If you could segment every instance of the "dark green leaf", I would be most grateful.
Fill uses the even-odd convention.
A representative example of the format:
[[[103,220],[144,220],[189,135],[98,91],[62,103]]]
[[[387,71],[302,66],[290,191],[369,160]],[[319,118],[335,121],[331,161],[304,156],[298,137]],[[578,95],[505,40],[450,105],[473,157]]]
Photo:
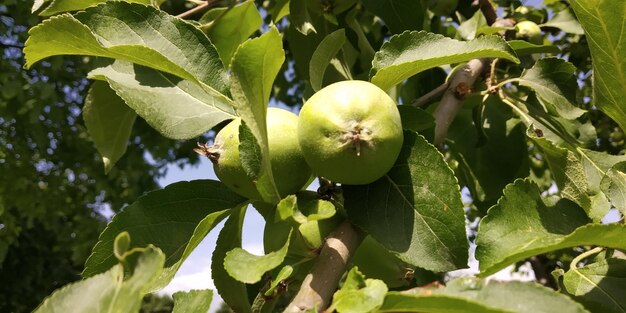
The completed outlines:
[[[556,54],[560,53],[559,47],[552,45],[536,45],[526,41],[522,40],[512,40],[507,42],[518,56],[523,56],[537,53]]]
[[[304,35],[308,35],[310,33],[317,33],[317,32],[313,24],[313,21],[311,17],[309,12],[307,0],[290,0],[289,2],[290,22],[298,31]]]
[[[425,14],[426,9],[422,5],[422,0],[363,0],[363,4],[366,9],[378,16],[382,19],[392,33],[397,34],[401,33],[406,30],[419,30],[423,29]]]
[[[261,150],[254,136],[244,122],[242,122],[239,127],[239,148],[241,164],[247,176],[251,179],[256,179],[261,172],[262,156]]]
[[[608,115],[619,124],[622,129],[626,129],[626,111],[624,103],[626,96],[626,62],[626,40],[623,40],[626,20],[622,17],[626,11],[626,1],[602,0],[571,0],[571,5],[587,36],[591,52],[594,78],[593,83],[594,97],[593,102],[597,107]]]
[[[420,132],[435,127],[435,122],[434,117],[429,113],[423,110],[414,107],[409,105],[399,105],[398,108],[400,113],[402,124],[403,129],[411,130],[416,132]]]
[[[82,10],[87,8],[111,0],[43,0],[41,1],[35,1],[32,10],[34,12],[38,10],[44,3],[50,2],[50,4],[42,11],[38,14],[44,16],[48,16],[60,13],[74,11]],[[124,0],[127,2],[132,2],[148,5],[158,2],[153,0]]]
[[[569,200],[563,199],[552,205],[544,202],[536,185],[528,180],[519,180],[505,188],[503,197],[499,200],[497,205],[490,209],[487,216],[480,223],[476,240],[477,246],[476,255],[481,271],[480,276],[490,275],[507,266],[531,256],[566,248],[587,245],[596,245],[619,249],[626,249],[626,241],[622,240],[626,234],[626,225],[610,224],[612,225],[591,224],[584,211]]]
[[[447,165],[439,151],[421,136],[411,131],[405,131],[403,148],[394,166],[384,177],[369,185],[353,186],[343,185],[346,210],[351,221],[365,230],[388,249],[396,253],[400,259],[410,264],[434,271],[445,271],[467,267],[468,245],[465,233],[465,222],[459,187],[452,171]]]
[[[172,295],[175,304],[172,313],[201,313],[208,312],[211,304],[213,293],[211,290],[192,290],[184,292],[177,292]]]
[[[94,82],[89,90],[85,102],[83,109],[83,116],[87,129],[103,160],[105,173],[109,172],[126,151],[127,145],[130,138],[130,133],[136,117],[135,112],[128,107],[124,102],[106,83],[100,82]]]
[[[267,107],[273,82],[285,59],[281,37],[276,28],[271,28],[268,32],[257,38],[248,41],[239,46],[233,57],[231,65],[231,87],[234,99],[234,106],[244,122],[254,136],[261,150],[262,159],[261,170],[256,186],[264,200],[274,204],[280,202],[280,197],[272,173],[270,162],[266,121]]]
[[[144,246],[150,244],[160,247],[166,255],[166,267],[152,289],[157,290],[165,286],[171,280],[181,264],[212,228],[217,224],[229,213],[229,209],[245,203],[245,199],[231,191],[220,182],[208,180],[198,180],[189,182],[181,182],[170,185],[164,189],[150,192],[117,214],[102,233],[87,262],[83,273],[83,277],[89,277],[107,270],[117,262],[112,252],[113,246],[113,240],[117,234],[123,231],[127,231],[133,240],[134,246]]]
[[[404,80],[424,70],[438,66],[447,64],[464,62],[472,59],[494,57],[506,59],[518,63],[520,62],[515,53],[500,36],[483,36],[467,42],[458,41],[441,35],[422,31],[407,31],[399,35],[395,35],[382,46],[381,50],[377,52],[373,61],[371,76],[371,81],[382,89],[387,90]]]

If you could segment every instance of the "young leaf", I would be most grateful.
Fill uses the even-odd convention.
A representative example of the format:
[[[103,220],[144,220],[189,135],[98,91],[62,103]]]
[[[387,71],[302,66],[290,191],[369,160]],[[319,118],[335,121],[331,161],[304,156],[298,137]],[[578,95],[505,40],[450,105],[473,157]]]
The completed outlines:
[[[236,51],[231,64],[231,87],[234,99],[234,106],[244,122],[254,136],[261,150],[262,156],[261,173],[257,181],[257,188],[265,201],[276,205],[281,199],[275,184],[271,169],[266,122],[267,107],[273,82],[285,59],[281,37],[276,28],[272,28],[260,37],[244,42]]]
[[[624,106],[624,99],[626,99],[626,61],[626,40],[623,40],[626,20],[622,17],[626,12],[626,1],[602,0],[571,0],[571,5],[587,36],[592,57],[593,77],[594,104],[619,124],[622,129],[626,129],[626,110]]]
[[[257,30],[260,28],[263,21],[259,12],[256,8],[253,1],[247,1],[231,8],[216,8],[209,11],[200,19],[199,23],[212,23],[208,26],[205,26],[207,36],[209,37],[216,48],[224,65],[228,67],[234,53],[238,46]]]
[[[275,268],[281,264],[287,255],[291,234],[291,232],[287,237],[285,244],[277,251],[271,252],[265,255],[261,256],[254,255],[240,248],[236,248],[226,253],[224,260],[224,267],[230,276],[239,281],[249,284],[253,284],[258,282],[262,279],[263,274]]]
[[[532,68],[524,71],[520,78],[515,80],[522,85],[533,89],[542,100],[547,104],[549,113],[571,119],[575,119],[582,115],[585,111],[575,106],[576,100],[576,92],[578,89],[575,73],[576,69],[574,65],[564,60],[556,58],[546,58],[538,60]]]
[[[364,0],[363,4],[367,10],[373,13],[381,18],[392,33],[397,34],[401,33],[406,30],[421,30],[423,26],[426,10],[423,6],[424,1],[414,0]]]
[[[369,312],[374,310],[382,304],[388,289],[383,281],[375,279],[367,279],[360,273],[356,267],[353,267],[348,273],[345,281],[341,289],[336,292],[333,297],[333,301],[331,307],[336,308],[337,312],[344,313],[352,313]]]
[[[610,200],[613,206],[622,213],[622,215],[626,216],[626,162],[621,162],[614,165],[606,174],[602,179],[601,184],[602,191],[605,193]]]
[[[172,296],[175,304],[172,313],[187,313],[204,312],[208,312],[211,304],[213,293],[211,290],[192,290],[184,292],[182,291],[174,293]]]
[[[65,14],[53,17],[30,29],[24,50],[27,68],[38,61],[51,56],[72,54],[98,56],[118,59],[153,68],[200,84],[206,92],[214,96],[214,101],[224,102],[228,104],[228,88],[226,72],[215,48],[204,34],[193,25],[150,6],[117,1],[108,1],[95,7],[91,7],[74,15]]]
[[[404,131],[404,145],[394,166],[385,176],[371,184],[357,186],[343,185],[345,208],[351,221],[365,230],[388,249],[396,253],[400,259],[410,264],[434,271],[445,271],[467,267],[468,245],[466,236],[464,215],[458,183],[452,171],[447,165],[439,151],[421,136],[411,131]]]
[[[309,66],[310,83],[314,91],[318,91],[322,88],[323,80],[326,69],[330,64],[332,60],[339,51],[341,51],[346,41],[345,31],[344,29],[340,29],[326,36],[320,43],[313,54],[310,61]]]
[[[225,269],[224,263],[224,259],[228,251],[241,247],[242,241],[242,228],[246,210],[246,205],[235,209],[226,222],[218,237],[215,250],[212,255],[211,262],[211,274],[218,292],[226,304],[236,312],[251,313],[251,307],[248,296],[246,285],[232,278]]]
[[[136,117],[135,112],[129,108],[119,96],[104,82],[94,82],[88,92],[83,109],[83,116],[87,129],[103,160],[105,173],[109,172],[126,151],[127,145],[130,138],[130,133]]]
[[[89,74],[90,78],[106,81],[125,102],[131,108],[154,128],[166,137],[176,139],[186,139],[198,137],[223,121],[235,118],[236,114],[233,108],[227,103],[231,101],[216,101],[215,96],[208,92],[199,85],[188,80],[184,80],[178,77],[143,66],[117,60],[92,70]]]
[[[577,19],[572,13],[569,8],[560,11],[551,19],[547,22],[539,26],[544,27],[554,27],[559,29],[567,33],[579,35],[584,35],[584,31]]]
[[[57,290],[42,303],[34,312],[39,313],[66,312],[85,313],[138,312],[144,295],[153,284],[162,271],[166,256],[156,247],[150,245],[145,248],[136,248],[126,253],[121,261],[127,264],[126,259],[133,259],[133,267],[125,269],[122,264],[117,264],[107,271],[66,286]],[[126,273],[132,273],[131,277],[124,277]]]
[[[488,276],[509,265],[531,256],[566,248],[587,245],[596,245],[620,249],[626,248],[626,241],[619,239],[626,235],[626,225],[616,225],[589,224],[589,220],[582,209],[566,199],[562,199],[555,204],[551,205],[544,203],[537,186],[528,180],[518,180],[514,183],[506,187],[503,196],[494,207],[489,210],[487,215],[480,223],[476,240],[477,246],[476,255],[481,271],[480,276]]]
[[[563,291],[571,295],[588,309],[593,312],[620,313],[626,312],[626,300],[623,296],[626,285],[626,259],[609,258],[577,268],[571,269],[564,274],[562,283]]]
[[[246,202],[242,197],[232,192],[220,182],[208,180],[198,180],[189,182],[179,182],[168,186],[164,189],[150,192],[146,194],[117,214],[101,234],[99,239],[86,263],[83,273],[83,277],[89,277],[107,270],[116,263],[115,257],[111,252],[113,248],[113,240],[118,233],[125,231],[129,233],[135,246],[140,246],[150,244],[161,247],[167,258],[165,264],[166,268],[155,282],[152,290],[157,290],[163,287],[171,280],[181,264],[212,228],[217,224],[228,214],[229,210]]]
[[[377,312],[413,312],[436,313],[462,312],[467,313],[524,313],[528,312],[541,313],[554,313],[554,308],[558,308],[558,312],[566,313],[589,313],[582,306],[564,295],[558,293],[553,290],[534,283],[526,283],[515,281],[508,282],[490,281],[484,281],[474,278],[467,277],[453,280],[448,283],[446,287],[436,287],[417,288],[402,292],[388,292],[383,305],[379,308]]]
[[[388,42],[384,43],[380,51],[375,54],[371,75],[371,81],[382,89],[387,90],[404,80],[424,70],[438,66],[447,64],[464,62],[476,58],[501,58],[520,63],[515,53],[500,36],[485,36],[466,42],[459,41],[437,34],[420,31],[406,31],[399,35],[394,35]]]

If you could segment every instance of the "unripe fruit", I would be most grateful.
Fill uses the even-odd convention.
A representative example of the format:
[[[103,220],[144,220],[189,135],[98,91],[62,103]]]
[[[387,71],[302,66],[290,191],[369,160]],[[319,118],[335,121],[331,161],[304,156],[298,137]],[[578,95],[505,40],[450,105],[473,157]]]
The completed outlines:
[[[400,115],[394,100],[381,89],[373,84],[363,81],[343,81],[327,86],[316,93],[302,106],[298,127],[298,140],[304,156],[314,173],[335,182],[354,185],[367,184],[377,180],[390,170],[398,156],[403,142],[403,136]]]
[[[517,32],[516,35],[517,38],[526,40],[534,44],[542,44],[543,41],[540,27],[535,23],[531,21],[522,21],[515,25],[515,27]]]
[[[443,16],[447,16],[453,13],[456,8],[458,4],[458,0],[430,0],[429,3],[429,8],[431,12],[432,12],[436,15]]]
[[[297,141],[297,129],[298,117],[294,114],[285,110],[276,108],[269,108],[267,112],[267,122],[268,142],[273,176],[281,197],[294,193],[301,189],[309,179],[311,175],[311,171],[305,161]],[[262,199],[253,182],[246,174],[241,163],[239,149],[239,130],[241,119],[237,118],[224,127],[216,136],[214,145],[208,148],[206,153],[213,162],[215,172],[220,181],[237,193],[245,197],[256,200]]]

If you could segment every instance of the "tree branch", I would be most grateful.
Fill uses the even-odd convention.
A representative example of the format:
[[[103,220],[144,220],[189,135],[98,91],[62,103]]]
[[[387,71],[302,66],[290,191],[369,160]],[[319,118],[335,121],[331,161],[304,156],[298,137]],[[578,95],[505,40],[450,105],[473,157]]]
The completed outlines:
[[[322,311],[328,306],[340,280],[347,267],[349,261],[352,256],[361,242],[363,238],[351,225],[348,221],[344,221],[326,240],[316,263],[309,274],[305,278],[298,292],[283,313],[290,313],[303,312],[314,308],[318,311]]]
[[[491,25],[495,23],[498,17],[497,16],[495,9],[489,0],[478,0],[478,4],[480,9],[482,13],[485,17],[488,25]]]
[[[219,2],[222,0],[207,0],[198,5],[197,6],[175,16],[182,19],[183,19],[193,15],[202,11],[207,10],[214,6]]]

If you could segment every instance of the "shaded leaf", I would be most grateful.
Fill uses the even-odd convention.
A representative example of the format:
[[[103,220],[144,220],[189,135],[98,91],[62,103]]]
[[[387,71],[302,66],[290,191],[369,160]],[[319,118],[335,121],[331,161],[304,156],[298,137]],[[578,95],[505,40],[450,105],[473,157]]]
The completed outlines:
[[[434,271],[446,271],[466,267],[468,244],[465,232],[464,212],[457,181],[452,171],[447,165],[439,151],[421,136],[411,131],[405,131],[403,148],[393,168],[382,178],[368,185],[353,186],[343,185],[345,208],[351,221],[368,232],[373,237],[407,263]]]
[[[261,171],[262,157],[262,152],[254,136],[244,122],[242,122],[239,127],[239,148],[241,164],[247,176],[251,179],[256,179],[259,175]]]
[[[253,1],[249,0],[242,3],[231,8],[216,8],[209,11],[200,19],[199,23],[207,23],[212,22],[213,24],[206,28],[206,34],[215,46],[224,65],[228,67],[232,57],[238,46],[257,30],[261,27],[262,22],[262,18]]]
[[[290,22],[298,31],[304,35],[308,35],[310,33],[317,33],[317,32],[313,24],[313,21],[310,15],[309,8],[308,10],[307,0],[290,0],[289,2]]]
[[[161,248],[166,257],[165,268],[151,290],[157,290],[167,285],[183,262],[206,235],[217,224],[229,213],[229,209],[233,208],[247,201],[219,182],[208,180],[197,180],[189,182],[180,182],[169,185],[164,189],[150,192],[143,196],[116,215],[101,234],[98,241],[87,261],[83,273],[83,277],[89,277],[107,270],[117,262],[112,252],[113,246],[113,240],[118,233],[125,231],[129,233],[135,246],[153,244]]]
[[[474,278],[467,277],[453,280],[448,283],[446,287],[436,287],[417,288],[402,292],[388,292],[383,305],[379,308],[379,312],[413,312],[436,313],[462,312],[467,313],[509,313],[513,312],[518,313],[534,312],[539,313],[552,313],[558,307],[559,312],[578,313],[587,312],[582,306],[569,298],[550,289],[534,283],[526,283],[515,281],[508,282],[490,281],[484,281]]]
[[[174,302],[174,307],[172,313],[199,313],[208,312],[211,304],[213,293],[211,290],[191,290],[183,292],[184,291],[177,292],[172,295]]]
[[[135,112],[128,107],[124,102],[106,83],[100,82],[94,82],[88,92],[83,109],[83,116],[87,129],[103,160],[105,173],[109,172],[126,151],[131,132],[136,116]]]
[[[45,1],[45,3],[49,2],[50,4],[42,11],[38,14],[44,16],[48,16],[60,13],[74,11],[82,10],[99,4],[111,0],[46,0],[42,1],[35,1],[32,11],[34,12],[38,10]],[[159,1],[151,0],[125,0],[126,2],[130,2],[143,4],[148,5],[153,4],[157,5],[157,2],[163,2],[163,0]]]
[[[593,103],[614,120],[622,129],[626,129],[626,110],[624,102],[626,98],[626,61],[626,40],[623,40],[626,21],[623,17],[626,13],[626,1],[602,0],[571,0],[571,6],[587,36],[592,57],[593,75]]]
[[[337,312],[344,313],[354,313],[369,312],[374,310],[382,304],[388,289],[383,281],[375,279],[367,279],[360,273],[356,267],[353,267],[348,273],[341,289],[334,293],[332,305],[330,306],[336,308]]]
[[[400,113],[402,125],[403,129],[419,132],[435,127],[435,122],[434,118],[431,114],[424,110],[419,109],[409,105],[399,105],[398,108]]]
[[[363,4],[367,10],[373,13],[381,18],[393,34],[399,34],[406,30],[422,30],[425,16],[425,9],[422,5],[422,1],[418,0],[363,0]]]
[[[558,46],[550,45],[536,45],[527,41],[523,40],[509,40],[508,43],[518,56],[523,56],[537,53],[556,54],[561,52]]]
[[[206,132],[223,121],[235,118],[236,114],[233,108],[226,102],[215,101],[215,97],[197,84],[150,68],[122,61],[116,61],[110,64],[104,65],[91,71],[89,77],[95,79],[105,80],[126,103],[132,109],[165,137],[177,139],[187,139],[196,137]]]
[[[626,241],[622,240],[626,234],[626,225],[610,224],[612,225],[591,224],[584,211],[573,203],[563,198],[555,204],[547,204],[542,200],[538,187],[528,180],[519,180],[512,184],[507,186],[502,197],[495,206],[489,210],[487,216],[482,219],[480,223],[476,240],[477,246],[476,257],[479,262],[480,276],[487,276],[496,272],[511,264],[531,256],[566,248],[587,245],[596,245],[619,249],[626,249]]]
[[[606,194],[609,199],[614,207],[622,213],[622,215],[626,216],[626,162],[622,162],[614,165],[606,174],[602,179],[601,184],[602,191]]]
[[[246,205],[235,209],[226,222],[218,237],[215,250],[213,252],[211,260],[211,275],[215,285],[221,297],[228,306],[236,312],[251,312],[251,305],[248,299],[248,294],[246,285],[232,278],[227,272],[224,265],[224,260],[227,253],[235,248],[240,248],[242,244],[242,228],[246,210]]]
[[[323,80],[326,69],[337,54],[342,48],[346,41],[345,31],[344,29],[340,29],[326,36],[320,43],[313,54],[310,61],[309,67],[310,83],[314,91],[320,90],[323,86]]]
[[[234,99],[234,106],[244,122],[254,136],[261,150],[262,159],[261,170],[256,186],[263,199],[270,203],[275,204],[280,201],[280,196],[273,178],[269,154],[266,114],[273,82],[285,59],[281,37],[276,28],[271,28],[268,32],[257,38],[248,41],[239,46],[233,57],[231,65],[231,87]]]
[[[459,41],[437,34],[420,31],[407,31],[401,34],[393,36],[388,42],[384,43],[380,51],[375,54],[371,75],[371,81],[382,89],[387,90],[404,80],[424,70],[442,65],[463,62],[478,58],[497,57],[520,63],[515,53],[500,36],[484,36],[467,42]]]
[[[565,10],[560,11],[546,23],[539,25],[542,27],[554,27],[559,29],[567,33],[579,35],[583,35],[584,31],[582,27],[576,18],[572,13],[569,8],[563,9]]]

